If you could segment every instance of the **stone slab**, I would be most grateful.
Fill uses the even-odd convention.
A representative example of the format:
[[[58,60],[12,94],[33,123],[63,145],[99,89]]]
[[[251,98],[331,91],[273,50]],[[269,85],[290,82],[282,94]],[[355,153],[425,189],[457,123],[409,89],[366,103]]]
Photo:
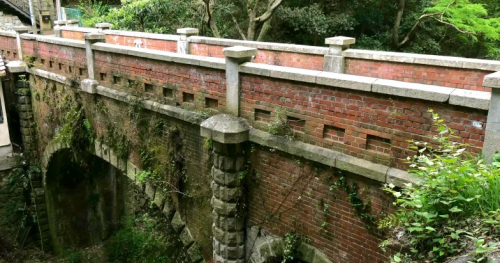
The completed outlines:
[[[198,34],[199,32],[200,31],[196,28],[179,28],[181,29],[177,29],[177,33],[179,34],[190,35]]]
[[[485,76],[483,82],[483,86],[487,87],[496,88],[500,88],[500,71]]]
[[[321,75],[322,71],[318,71],[310,70],[295,68],[287,67],[275,66],[271,69],[270,73],[270,77],[271,77],[288,80],[297,81],[303,82],[314,83],[316,82],[316,78],[320,73]]]
[[[378,79],[369,77],[350,75],[346,74],[323,72],[316,76],[316,83],[322,85],[336,87],[345,88],[355,90],[368,91],[368,92],[372,90],[372,84]]]
[[[234,58],[243,58],[252,57],[257,55],[257,49],[255,48],[246,47],[242,46],[235,46],[233,47],[224,48],[223,50],[223,54],[227,57]]]
[[[332,37],[328,38],[325,39],[325,44],[330,45],[337,45],[342,46],[351,45],[356,43],[356,39],[351,37],[337,36],[336,37]]]
[[[453,88],[449,88],[440,86],[428,85],[390,80],[378,79],[373,83],[372,88],[372,92],[398,96],[403,97],[419,99],[441,102],[448,102],[450,95],[454,90]]]
[[[420,179],[412,175],[406,171],[394,168],[390,168],[387,172],[386,183],[388,184],[392,184],[398,187],[403,188],[405,187],[405,184],[412,183],[417,183]]]
[[[221,114],[212,117],[206,120],[201,123],[201,136],[222,143],[240,143],[248,140],[249,136],[248,131],[251,129],[244,119],[234,117],[230,115],[225,114]]]
[[[470,90],[459,89],[455,89],[450,95],[449,104],[455,105],[484,110],[488,110],[490,105],[491,96],[491,92],[478,91]]]

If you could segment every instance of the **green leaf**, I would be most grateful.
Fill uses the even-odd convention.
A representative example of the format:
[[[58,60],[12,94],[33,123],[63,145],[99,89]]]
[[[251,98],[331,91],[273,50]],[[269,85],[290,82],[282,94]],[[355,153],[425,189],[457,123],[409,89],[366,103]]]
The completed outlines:
[[[454,213],[462,212],[462,209],[460,209],[456,206],[448,210],[451,212]]]

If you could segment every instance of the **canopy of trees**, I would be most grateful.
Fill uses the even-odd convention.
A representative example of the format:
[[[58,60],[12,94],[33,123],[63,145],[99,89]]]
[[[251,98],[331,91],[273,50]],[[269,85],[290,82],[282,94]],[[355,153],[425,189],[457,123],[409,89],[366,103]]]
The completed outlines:
[[[176,28],[187,27],[195,27],[200,29],[201,35],[227,38],[315,45],[324,45],[324,38],[339,35],[357,37],[357,48],[458,56],[491,59],[500,59],[500,2],[496,0],[400,0],[396,1],[374,0],[336,0],[332,1],[320,0],[139,0],[124,2],[121,6],[112,8],[99,3],[79,5],[84,14],[84,22],[88,27],[97,22],[109,22],[114,24],[116,29],[143,31],[161,33],[175,33]]]

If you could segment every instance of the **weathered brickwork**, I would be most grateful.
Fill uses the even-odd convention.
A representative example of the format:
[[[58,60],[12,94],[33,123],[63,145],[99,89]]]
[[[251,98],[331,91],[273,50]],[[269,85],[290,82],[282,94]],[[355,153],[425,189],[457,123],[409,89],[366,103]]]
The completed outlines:
[[[247,75],[242,76],[242,116],[250,121],[257,128],[268,130],[268,121],[272,121],[276,115],[275,109],[278,105],[282,106],[296,135],[297,140],[342,152],[353,156],[393,167],[406,169],[405,158],[413,153],[409,148],[407,140],[430,141],[429,136],[436,134],[435,129],[432,125],[431,115],[427,111],[432,108],[459,137],[454,140],[464,143],[470,144],[473,152],[479,152],[483,145],[487,112],[473,109],[426,101],[337,88],[326,88],[319,85],[306,85],[294,82]],[[270,112],[270,117],[266,120],[262,118],[262,111]],[[474,127],[472,122],[478,122],[481,128]]]
[[[61,30],[61,37],[64,38],[78,40],[84,40],[83,36],[84,34],[84,32],[74,31]]]
[[[323,65],[324,55],[319,55],[305,54],[288,52],[265,50],[258,50],[257,56],[254,58],[253,62],[258,63],[281,66],[300,68],[314,70],[323,70]],[[195,43],[190,43],[190,54],[203,56],[225,58],[222,52],[224,46],[211,45]]]
[[[136,47],[140,43],[139,47],[149,49],[165,51],[172,52],[177,52],[177,41],[171,41],[156,39],[136,37],[125,36],[108,34],[107,33],[105,42],[107,43],[120,45],[127,46]]]
[[[252,154],[252,166],[255,178],[250,185],[250,202],[249,215],[250,225],[263,227],[267,231],[276,235],[281,236],[293,230],[310,238],[312,245],[325,253],[332,262],[340,262],[361,263],[370,262],[377,263],[388,262],[388,255],[381,251],[378,245],[383,239],[382,235],[374,230],[368,230],[366,225],[355,212],[346,194],[342,188],[331,190],[330,186],[340,178],[339,174],[328,168],[309,163],[290,155],[264,147],[258,147]],[[349,174],[345,174],[349,184],[356,183],[359,187],[360,197],[365,201],[370,200],[373,215],[383,212],[392,212],[391,199],[380,190],[380,183]]]
[[[17,60],[18,58],[18,52],[17,47],[16,40],[14,37],[0,36],[0,44],[1,42],[0,49],[0,55],[6,60]]]
[[[491,91],[491,89],[482,86],[484,76],[493,72],[489,71],[477,70],[458,68],[443,67],[402,63],[398,63],[382,61],[376,61],[348,58],[346,58],[346,68],[345,72],[348,74],[395,80],[407,82],[419,83],[433,85],[472,90],[487,91]]]
[[[170,105],[178,105],[189,109],[206,110],[212,113],[225,110],[226,106],[226,91],[225,73],[221,70],[215,70],[173,63],[169,63],[136,57],[117,54],[112,54],[96,51],[95,56],[96,73],[98,71],[98,80],[102,85],[126,92],[136,91],[141,92],[154,99]]]

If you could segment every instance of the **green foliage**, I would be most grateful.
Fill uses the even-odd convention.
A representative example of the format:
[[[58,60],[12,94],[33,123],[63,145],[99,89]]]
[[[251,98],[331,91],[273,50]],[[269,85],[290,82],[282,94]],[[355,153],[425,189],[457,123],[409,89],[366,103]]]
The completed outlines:
[[[335,183],[330,186],[330,191],[341,188],[348,195],[348,199],[352,206],[355,211],[356,215],[360,217],[363,222],[364,222],[367,229],[372,229],[375,224],[377,220],[376,216],[371,214],[371,202],[369,198],[365,201],[360,197],[358,192],[359,188],[357,184],[353,183],[349,184],[344,176],[341,176]]]
[[[107,125],[106,130],[106,136],[103,140],[104,143],[113,149],[114,152],[119,158],[126,159],[128,158],[130,151],[130,144],[131,144],[125,135],[120,133],[115,127],[111,125]]]
[[[297,257],[299,252],[298,249],[302,241],[303,242],[310,242],[310,240],[305,236],[298,233],[294,231],[288,233],[286,233],[284,239],[284,254],[283,258],[282,263],[291,262],[293,262]]]
[[[63,106],[60,107],[67,109],[66,113],[62,119],[62,125],[56,137],[57,141],[68,145],[72,151],[77,152],[88,150],[91,145],[93,145],[96,136],[91,124],[88,119],[86,119],[82,105],[74,101],[71,97],[67,96],[63,98]]]
[[[397,209],[396,213],[381,221],[380,227],[395,228],[399,225],[404,228],[409,240],[408,244],[401,244],[411,251],[410,257],[414,260],[424,260],[428,262],[441,262],[446,258],[466,251],[469,246],[477,247],[472,253],[478,262],[484,259],[487,252],[497,248],[496,237],[500,232],[499,216],[500,202],[500,162],[494,161],[492,165],[485,164],[481,158],[473,157],[467,153],[466,146],[452,141],[453,133],[438,116],[431,111],[438,134],[432,137],[435,145],[419,142],[413,142],[413,149],[418,150],[418,154],[413,157],[410,172],[422,179],[417,183],[407,185],[403,190],[398,190],[392,185],[385,185],[384,190],[390,193],[396,198],[395,205]]]
[[[268,125],[268,132],[274,135],[279,135],[284,136],[288,139],[290,140],[294,140],[295,136],[295,134],[289,124],[288,119],[286,112],[286,108],[282,106],[277,106],[275,109],[275,117],[273,121],[271,121]]]
[[[161,225],[147,214],[135,220],[128,219],[124,220],[124,224],[123,228],[113,235],[105,244],[105,250],[108,257],[108,262],[112,263],[125,262],[153,263],[156,262],[160,263],[167,262],[176,262],[175,259],[179,252],[178,246],[176,238],[164,235],[160,229]]]

